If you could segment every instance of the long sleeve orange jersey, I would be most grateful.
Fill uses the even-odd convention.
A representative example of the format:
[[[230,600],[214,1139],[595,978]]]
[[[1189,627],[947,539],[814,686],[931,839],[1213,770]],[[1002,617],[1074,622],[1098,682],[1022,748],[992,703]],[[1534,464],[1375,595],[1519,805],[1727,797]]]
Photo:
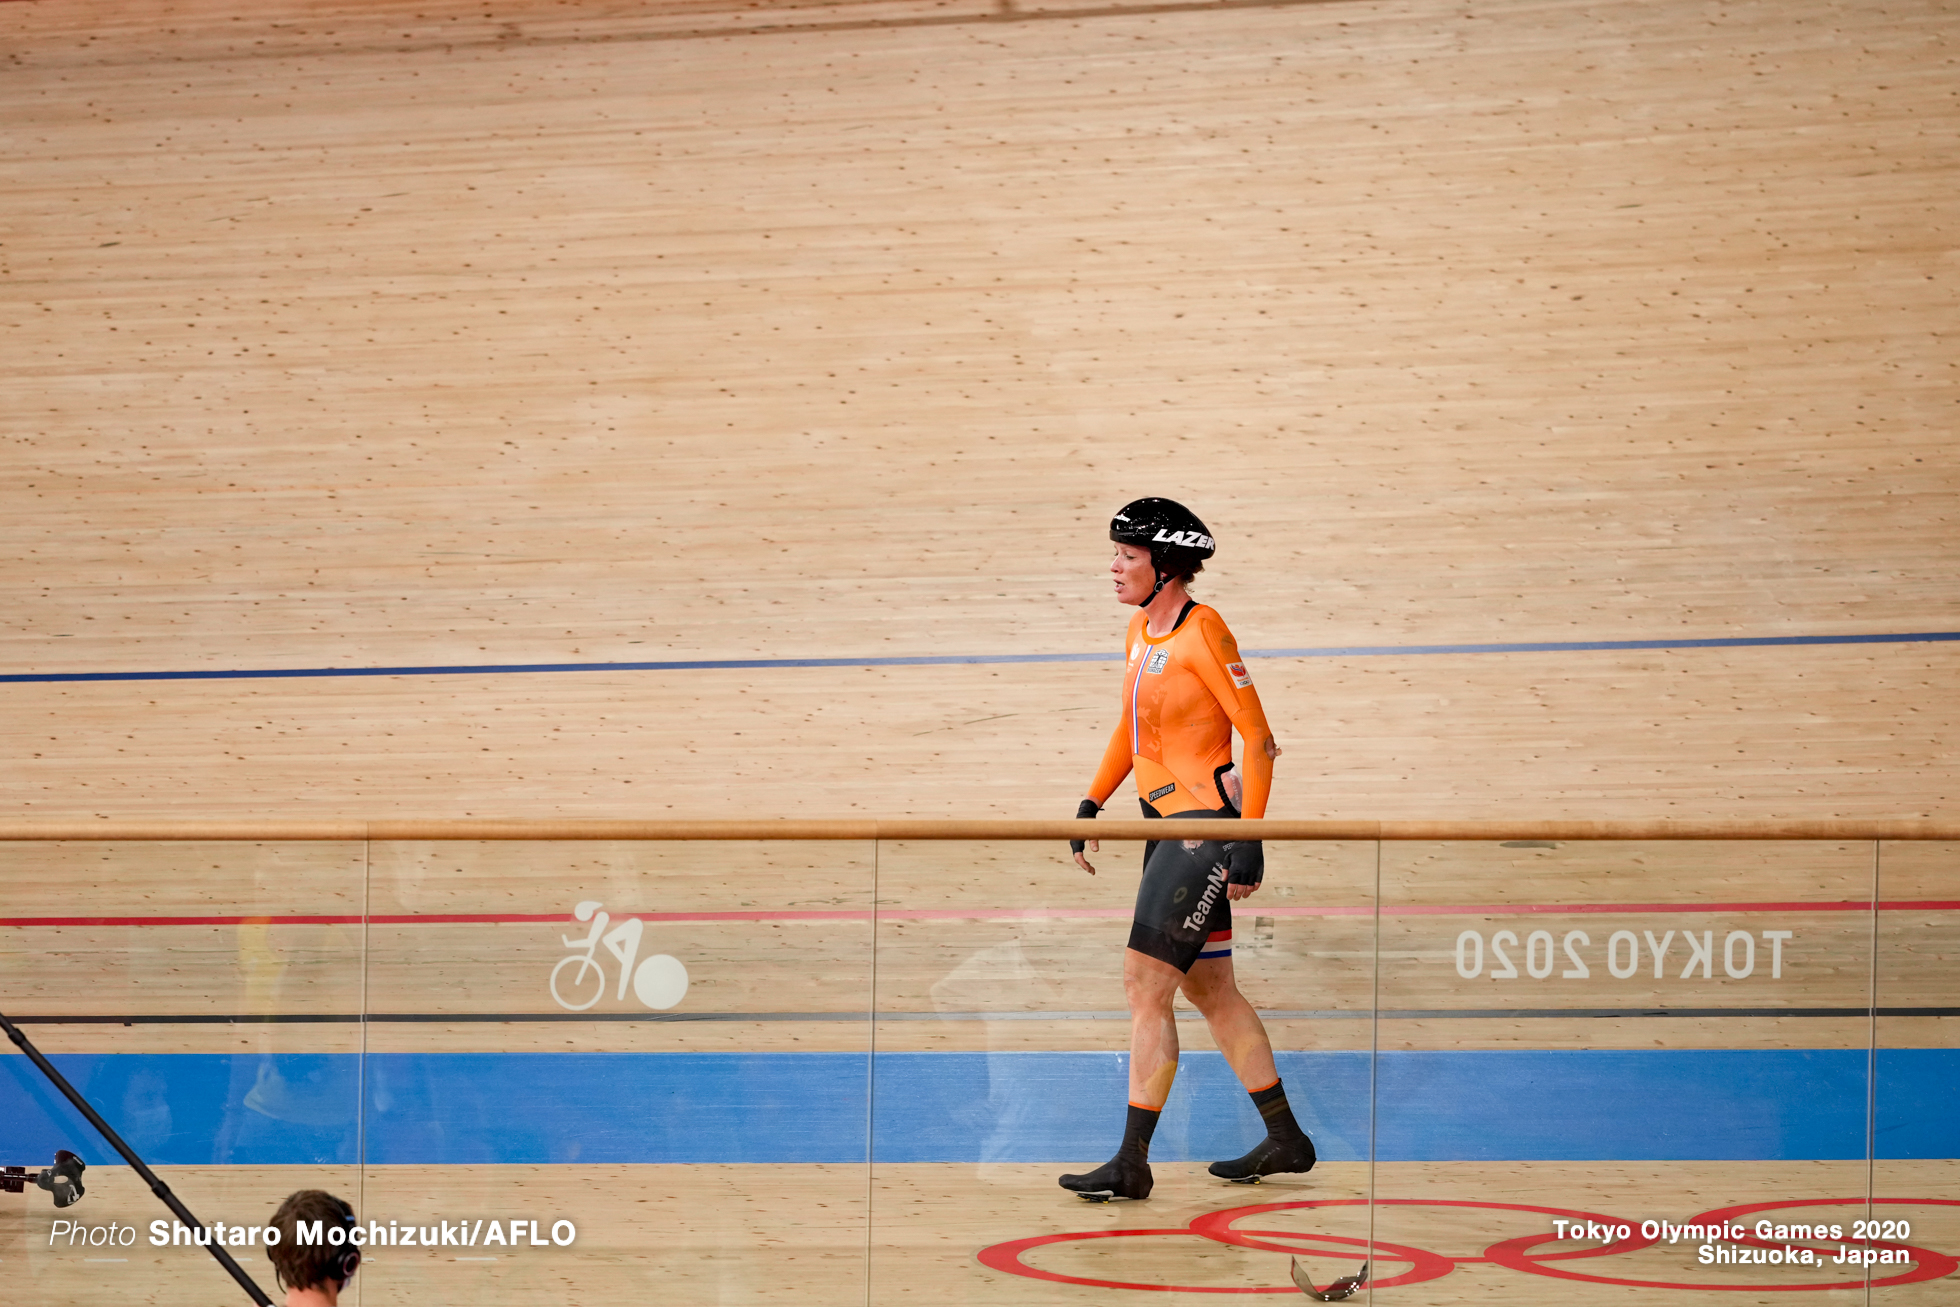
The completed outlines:
[[[1087,795],[1101,806],[1130,772],[1135,772],[1139,794],[1158,812],[1168,814],[1229,806],[1219,780],[1233,762],[1231,732],[1235,726],[1244,742],[1242,815],[1262,818],[1270,790],[1272,766],[1265,747],[1271,732],[1231,631],[1213,608],[1196,604],[1169,634],[1151,638],[1144,612],[1138,610],[1128,628],[1123,711]]]

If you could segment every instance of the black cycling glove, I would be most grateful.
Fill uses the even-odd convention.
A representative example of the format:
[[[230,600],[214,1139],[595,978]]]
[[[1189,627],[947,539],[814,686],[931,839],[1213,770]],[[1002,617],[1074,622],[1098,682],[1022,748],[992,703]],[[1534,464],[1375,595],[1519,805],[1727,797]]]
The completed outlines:
[[[1076,817],[1079,820],[1096,818],[1100,810],[1100,806],[1093,800],[1085,798],[1079,802]],[[1085,852],[1087,842],[1080,840],[1070,840],[1071,854],[1081,854]]]
[[[1223,844],[1229,884],[1257,887],[1262,883],[1264,874],[1263,845],[1261,841],[1236,841]]]

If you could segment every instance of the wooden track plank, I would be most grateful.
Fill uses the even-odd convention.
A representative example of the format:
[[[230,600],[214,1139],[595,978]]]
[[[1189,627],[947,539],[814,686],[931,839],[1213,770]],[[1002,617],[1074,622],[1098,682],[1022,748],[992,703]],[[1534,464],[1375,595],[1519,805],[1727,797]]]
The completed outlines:
[[[955,5],[912,27],[907,6],[544,5],[176,5],[164,30],[113,5],[81,1],[0,9],[7,44],[9,387],[33,400],[0,418],[0,477],[22,545],[6,566],[5,667],[65,671],[1111,648],[1121,626],[1097,579],[1107,512],[1138,489],[1174,489],[1204,510],[1226,545],[1203,587],[1253,648],[1950,629],[1950,360],[1953,106],[1940,3],[1748,3],[1723,9],[1401,3],[1191,8],[1004,22]],[[796,816],[1061,812],[1093,759],[1114,697],[1105,671],[890,669],[845,675],[538,678],[472,684],[0,688],[0,794],[51,816],[720,815],[734,794]],[[1366,661],[1258,669],[1287,747],[1276,816],[1927,817],[1951,810],[1951,648]],[[682,28],[835,20],[858,29],[670,41]]]

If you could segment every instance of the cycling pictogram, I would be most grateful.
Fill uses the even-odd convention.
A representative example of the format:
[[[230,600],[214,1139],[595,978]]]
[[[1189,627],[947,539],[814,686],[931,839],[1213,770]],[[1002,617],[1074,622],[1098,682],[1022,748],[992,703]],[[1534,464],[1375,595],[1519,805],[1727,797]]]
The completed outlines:
[[[580,901],[572,912],[576,920],[592,922],[588,932],[582,939],[566,936],[562,943],[573,952],[555,965],[550,975],[550,991],[557,1004],[570,1011],[583,1011],[596,1005],[607,991],[606,967],[597,955],[601,944],[619,964],[615,1001],[622,1001],[630,984],[635,995],[648,1009],[665,1010],[678,1005],[688,989],[688,975],[683,963],[665,953],[639,959],[645,924],[636,917],[613,923],[599,901]]]

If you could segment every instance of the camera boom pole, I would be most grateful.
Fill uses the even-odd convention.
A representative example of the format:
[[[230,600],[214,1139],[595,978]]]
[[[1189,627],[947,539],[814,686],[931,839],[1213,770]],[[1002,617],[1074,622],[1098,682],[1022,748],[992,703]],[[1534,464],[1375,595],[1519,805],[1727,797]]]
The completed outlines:
[[[0,1025],[9,1037],[141,1176],[155,1195],[188,1227],[196,1230],[201,1224],[168,1187],[137,1155],[87,1101],[4,1014],[0,1014]],[[273,1307],[272,1301],[241,1266],[215,1241],[204,1246],[260,1307]]]

